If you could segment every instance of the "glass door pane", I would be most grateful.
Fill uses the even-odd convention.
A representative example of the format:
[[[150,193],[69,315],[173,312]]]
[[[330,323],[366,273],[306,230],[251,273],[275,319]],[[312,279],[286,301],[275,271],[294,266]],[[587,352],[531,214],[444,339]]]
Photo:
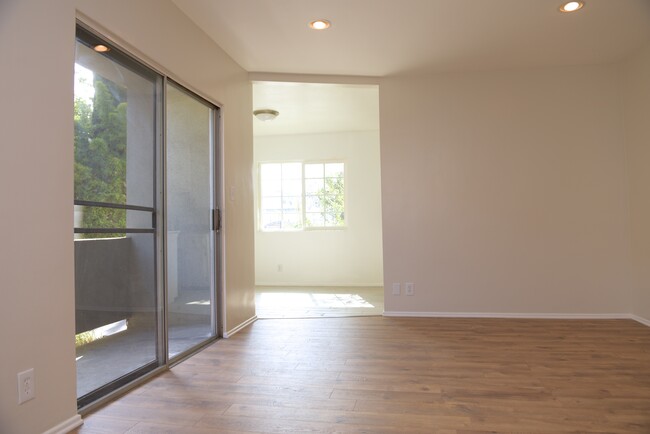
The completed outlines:
[[[196,97],[173,83],[166,86],[166,163],[167,261],[168,337],[169,359],[174,357],[215,337],[215,235],[212,229],[212,212],[214,201],[213,125],[216,107]]]
[[[74,191],[77,382],[78,405],[82,407],[162,364],[159,334],[161,320],[157,276],[156,188],[157,98],[161,91],[161,78],[113,47],[99,53],[97,44],[106,44],[82,28],[77,28],[74,119],[75,129],[74,151],[75,157]]]

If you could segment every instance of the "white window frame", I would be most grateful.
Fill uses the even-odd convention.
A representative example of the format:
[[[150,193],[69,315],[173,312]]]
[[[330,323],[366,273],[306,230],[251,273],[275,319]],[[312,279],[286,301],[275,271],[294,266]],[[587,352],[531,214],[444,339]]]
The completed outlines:
[[[257,223],[258,231],[268,233],[304,232],[309,231],[336,230],[343,230],[347,229],[348,223],[348,206],[347,199],[348,183],[346,174],[347,170],[347,161],[340,159],[334,160],[316,160],[298,161],[294,160],[268,161],[259,162],[257,167],[258,179],[258,190],[257,211],[258,221]],[[290,163],[297,163],[301,164],[301,193],[300,228],[291,228],[265,229],[263,226],[263,211],[262,204],[264,199],[263,192],[262,166],[269,164],[287,164]],[[307,199],[306,186],[305,167],[310,164],[323,164],[323,180],[328,179],[325,175],[325,165],[330,164],[343,164],[343,223],[339,225],[329,226],[307,226],[307,208],[306,203]],[[283,196],[281,192],[281,201]]]

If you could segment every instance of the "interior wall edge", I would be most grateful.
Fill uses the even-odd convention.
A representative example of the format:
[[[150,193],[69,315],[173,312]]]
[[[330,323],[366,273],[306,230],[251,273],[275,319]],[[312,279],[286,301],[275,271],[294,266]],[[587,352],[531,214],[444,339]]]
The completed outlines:
[[[254,315],[254,316],[236,326],[230,330],[223,333],[223,338],[229,338],[244,329],[258,320],[258,319],[257,315]]]

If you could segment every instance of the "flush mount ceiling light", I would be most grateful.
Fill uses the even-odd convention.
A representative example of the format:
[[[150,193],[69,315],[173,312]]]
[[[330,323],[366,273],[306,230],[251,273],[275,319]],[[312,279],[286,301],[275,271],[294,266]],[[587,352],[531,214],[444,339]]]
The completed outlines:
[[[254,110],[253,113],[256,118],[262,121],[266,121],[273,120],[279,115],[279,112],[275,110],[269,109],[260,109],[258,110]]]
[[[584,1],[570,1],[572,2],[567,2],[560,6],[559,10],[562,12],[568,13],[570,12],[574,12],[584,7],[585,3]]]
[[[102,53],[110,51],[110,48],[104,45],[100,44],[96,45],[92,48],[97,52],[98,52]]]
[[[323,30],[328,29],[331,25],[330,21],[323,19],[318,19],[320,20],[316,20],[309,23],[309,27],[312,29],[317,30]]]

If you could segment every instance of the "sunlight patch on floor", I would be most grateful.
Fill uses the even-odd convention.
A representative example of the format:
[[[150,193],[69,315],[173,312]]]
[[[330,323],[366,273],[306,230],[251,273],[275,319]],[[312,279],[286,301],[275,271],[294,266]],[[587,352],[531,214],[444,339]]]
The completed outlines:
[[[266,306],[273,308],[283,307],[290,308],[294,308],[298,307],[303,308],[315,307],[326,308],[347,308],[351,307],[360,308],[374,308],[375,306],[369,303],[362,297],[358,294],[333,294],[286,292],[279,292],[277,293],[266,293],[260,294],[259,300]]]
[[[258,318],[296,318],[382,315],[384,307],[383,300],[383,287],[256,287],[256,314]]]

